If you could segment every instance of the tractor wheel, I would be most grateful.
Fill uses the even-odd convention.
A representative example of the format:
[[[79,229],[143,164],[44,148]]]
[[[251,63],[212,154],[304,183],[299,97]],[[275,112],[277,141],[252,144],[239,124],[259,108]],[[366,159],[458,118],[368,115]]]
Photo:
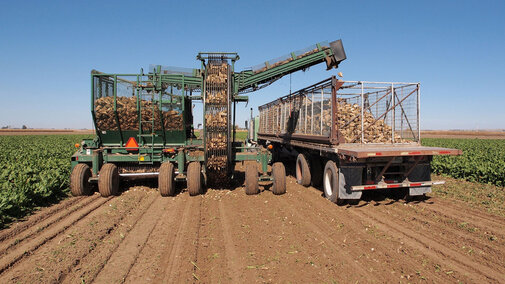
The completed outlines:
[[[164,197],[169,196],[174,196],[175,194],[174,177],[174,166],[172,163],[168,162],[163,162],[165,163],[162,163],[159,170],[158,181],[158,185],[160,194]]]
[[[326,164],[324,171],[323,180],[324,194],[326,198],[335,203],[339,205],[343,205],[343,200],[338,198],[339,188],[339,172],[335,162],[329,160]]]
[[[90,167],[86,164],[77,164],[73,169],[70,178],[70,186],[72,195],[75,196],[90,195],[92,192],[92,187],[88,180],[92,175]]]
[[[284,165],[280,162],[277,162],[273,164],[272,169],[272,175],[274,180],[273,183],[272,188],[272,192],[276,195],[280,195],[285,193],[286,191],[286,174]]]
[[[259,193],[258,176],[258,172],[257,163],[255,162],[250,162],[245,164],[245,191],[247,195],[252,195],[257,194]]]
[[[323,169],[322,164],[320,160],[320,157],[314,156],[311,159],[310,164],[311,176],[312,184],[314,187],[318,187],[322,185],[323,177]]]
[[[187,172],[187,185],[190,196],[195,196],[201,194],[202,194],[202,181],[201,177],[202,175],[201,170],[201,166],[199,162],[192,162],[188,165]]]
[[[296,177],[297,183],[307,187],[308,186],[310,185],[311,179],[311,175],[308,163],[306,159],[304,154],[299,154],[296,161]]]
[[[110,163],[106,163],[108,164],[103,165],[99,173],[98,184],[99,191],[102,197],[108,197],[112,195],[117,195],[119,186],[119,174],[116,165]]]

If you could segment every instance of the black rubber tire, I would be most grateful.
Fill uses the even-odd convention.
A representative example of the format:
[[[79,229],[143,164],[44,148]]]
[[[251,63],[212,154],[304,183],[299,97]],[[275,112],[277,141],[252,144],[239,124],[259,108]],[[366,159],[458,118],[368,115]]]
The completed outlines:
[[[249,162],[245,164],[245,191],[247,195],[254,195],[259,193],[258,174],[258,167],[256,162]]]
[[[107,197],[118,194],[119,184],[119,174],[116,165],[110,163],[106,163],[108,164],[103,165],[99,173],[98,184],[98,188],[100,193],[102,197]]]
[[[313,156],[310,161],[311,180],[314,187],[319,187],[322,185],[323,179],[323,164],[321,161],[321,157],[319,157]]]
[[[277,162],[273,164],[272,169],[272,176],[274,180],[273,181],[272,190],[273,194],[277,195],[281,195],[285,193],[286,191],[286,173],[285,169],[284,164],[280,162]]]
[[[188,191],[190,196],[195,196],[201,194],[202,194],[202,179],[201,166],[199,162],[192,162],[188,165],[187,172],[187,185]]]
[[[339,205],[343,204],[344,200],[343,200],[338,197],[339,191],[339,172],[337,167],[334,161],[329,160],[325,166],[323,177],[323,189],[325,197],[329,200]]]
[[[297,183],[307,187],[308,186],[310,185],[311,181],[311,174],[309,166],[306,158],[305,155],[300,153],[297,157],[296,164],[295,172]]]
[[[165,162],[163,163],[162,163],[159,170],[158,181],[158,185],[160,194],[164,197],[169,196],[174,196],[175,194],[174,177],[174,165],[170,162]]]
[[[81,164],[76,165],[73,169],[70,178],[70,187],[72,195],[74,196],[91,195],[93,191],[92,186],[88,181],[92,174],[90,167],[86,164]]]

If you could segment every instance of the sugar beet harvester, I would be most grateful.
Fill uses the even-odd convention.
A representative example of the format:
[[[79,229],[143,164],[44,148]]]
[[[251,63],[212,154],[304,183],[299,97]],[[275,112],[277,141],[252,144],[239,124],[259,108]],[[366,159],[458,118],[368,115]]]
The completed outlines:
[[[433,155],[461,155],[461,150],[420,146],[420,83],[347,81],[341,81],[332,77],[259,107],[259,116],[256,121],[258,145],[273,145],[273,161],[278,160],[280,156],[288,155],[296,159],[296,181],[305,186],[311,185],[322,186],[325,197],[336,203],[342,203],[347,200],[360,199],[363,191],[384,189],[393,191],[398,197],[421,196],[431,191],[431,186],[442,182],[432,182],[430,176],[431,170],[430,165]]]
[[[245,185],[247,194],[259,193],[258,181],[271,181],[273,194],[283,194],[286,189],[284,164],[273,163],[271,177],[266,172],[272,156],[270,150],[261,146],[251,147],[235,140],[235,108],[237,103],[249,101],[244,94],[265,87],[285,75],[325,62],[328,70],[336,67],[346,58],[341,40],[328,43],[320,43],[259,65],[241,72],[234,72],[234,66],[239,57],[236,53],[199,53],[196,58],[201,61],[201,69],[188,69],[152,66],[147,74],[142,71],[138,74],[111,74],[91,71],[91,112],[96,131],[96,138],[82,141],[77,151],[72,157],[71,190],[73,195],[87,195],[93,192],[94,184],[98,183],[98,190],[102,196],[118,195],[120,178],[158,178],[161,196],[175,195],[175,181],[186,181],[190,196],[203,193],[203,186],[208,181],[214,185],[233,176],[233,170],[237,161],[245,162]],[[192,100],[203,100],[203,128],[198,138],[194,133]],[[258,161],[262,167],[258,175]]]

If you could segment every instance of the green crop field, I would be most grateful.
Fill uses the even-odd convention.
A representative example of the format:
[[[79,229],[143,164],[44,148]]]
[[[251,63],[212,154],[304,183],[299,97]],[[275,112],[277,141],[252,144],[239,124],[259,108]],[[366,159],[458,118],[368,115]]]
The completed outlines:
[[[22,217],[35,208],[53,203],[69,194],[70,157],[76,150],[74,144],[85,138],[89,138],[89,135],[23,135],[21,136],[0,136],[0,228],[4,227],[6,223],[10,222],[15,218]]]
[[[459,156],[437,156],[433,158],[432,169],[434,173],[443,174],[473,182],[485,183],[503,187],[505,186],[505,140],[475,139],[457,139],[435,138],[426,138],[422,140],[423,146],[436,146],[459,149],[463,151],[463,155]]]

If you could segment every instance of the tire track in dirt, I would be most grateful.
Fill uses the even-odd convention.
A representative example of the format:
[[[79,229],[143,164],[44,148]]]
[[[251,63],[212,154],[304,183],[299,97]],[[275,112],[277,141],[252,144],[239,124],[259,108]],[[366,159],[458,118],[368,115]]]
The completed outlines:
[[[361,208],[353,208],[348,211],[362,219],[367,219],[381,230],[389,233],[399,238],[404,240],[406,244],[417,249],[433,259],[437,259],[441,263],[451,266],[455,270],[459,271],[460,275],[465,275],[475,281],[493,281],[498,282],[504,280],[502,274],[493,270],[488,267],[474,261],[468,260],[466,256],[439,243],[437,240],[413,231],[407,227],[399,224],[386,215],[375,210],[374,212],[366,212]],[[475,273],[468,274],[469,269]]]
[[[183,214],[185,207],[186,197],[180,195],[172,198],[162,198],[169,208],[164,208],[158,224],[156,224],[151,234],[147,239],[143,248],[139,253],[139,254],[125,279],[125,283],[142,283],[153,282],[163,268],[165,264],[161,264],[161,257],[166,250],[170,248],[169,245],[175,238],[175,233],[172,229],[177,227],[179,225],[180,219],[179,219]],[[174,238],[170,237],[174,234]]]
[[[386,232],[383,234],[377,234],[369,223],[364,223],[362,218],[358,218],[347,211],[355,209],[353,208],[340,207],[323,198],[320,191],[312,187],[306,188],[295,183],[290,192],[296,194],[300,198],[295,198],[296,202],[300,203],[295,207],[302,208],[309,206],[314,214],[310,220],[326,219],[326,224],[337,224],[334,220],[338,220],[348,232],[347,239],[358,239],[365,240],[366,247],[373,247],[380,256],[374,256],[382,261],[388,268],[407,275],[419,277],[421,281],[428,274],[432,281],[443,282],[454,281],[453,275],[440,275],[432,273],[429,269],[429,264],[425,259],[418,257],[419,253],[405,247],[402,242],[391,239]],[[356,250],[349,249],[354,245],[350,244],[342,248],[354,253]],[[354,255],[358,259],[366,250],[361,249],[356,251],[359,255]],[[322,212],[319,216],[315,212]],[[388,277],[385,283],[392,278]],[[362,225],[358,228],[356,224]],[[387,269],[383,266],[383,270]]]
[[[396,204],[394,204],[386,209],[381,210],[384,214],[390,214],[390,218],[402,223],[419,232],[430,232],[430,236],[436,236],[438,242],[442,242],[451,247],[459,249],[465,249],[468,255],[467,258],[474,258],[476,261],[484,263],[488,266],[505,273],[505,247],[502,240],[491,241],[486,235],[475,236],[472,234],[480,234],[479,230],[474,231],[474,227],[466,227],[466,224],[463,225],[453,222],[453,219],[444,216],[443,219],[438,216],[429,215],[434,213],[430,211],[419,210],[414,207]]]
[[[63,283],[92,282],[107,263],[111,256],[118,248],[129,234],[145,213],[152,205],[156,199],[157,193],[141,193],[138,201],[134,196],[131,206],[127,206],[118,219],[111,223],[107,229],[100,231],[106,233],[98,234],[96,241],[96,246],[92,249],[83,253],[74,261],[74,265],[68,267],[65,271],[61,273],[58,279],[58,283]]]
[[[0,256],[4,255],[7,250],[16,245],[20,244],[25,240],[31,237],[36,234],[40,234],[44,230],[56,223],[67,217],[72,213],[82,208],[101,197],[97,196],[93,196],[97,198],[89,198],[89,200],[81,199],[79,203],[75,206],[69,209],[68,208],[72,206],[65,206],[65,208],[61,208],[56,212],[52,212],[52,214],[47,216],[38,222],[25,227],[24,229],[17,232],[9,237],[10,243],[8,239],[4,242],[0,243]]]
[[[7,239],[12,238],[18,234],[40,222],[46,219],[54,214],[71,206],[78,202],[85,203],[88,201],[88,198],[82,197],[72,197],[50,207],[42,209],[31,216],[25,221],[21,221],[12,225],[8,228],[0,232],[0,243]],[[93,200],[97,198],[91,199]]]
[[[223,202],[219,202],[218,209],[220,218],[219,218],[222,231],[223,238],[224,244],[224,249],[226,257],[226,266],[228,269],[227,273],[232,283],[239,283],[239,277],[241,273],[241,267],[247,267],[238,256],[235,247],[235,243],[234,243],[230,228],[229,221],[227,216],[231,216],[230,212],[226,208]]]
[[[103,268],[92,281],[100,283],[123,283],[129,272],[154,229],[163,217],[169,213],[165,210],[167,205],[164,199],[158,195],[157,197],[141,215],[134,224],[132,229],[128,233],[106,261],[106,264]],[[160,216],[160,212],[164,213]]]
[[[188,238],[189,236],[188,232],[191,226],[190,221],[193,215],[192,209],[194,209],[195,199],[200,197],[193,197],[188,200],[187,199],[183,214],[181,218],[179,226],[175,234],[175,239],[170,249],[166,253],[161,261],[163,269],[162,273],[159,274],[160,279],[155,280],[155,282],[170,283],[175,283],[178,270],[182,265],[181,253],[184,246],[184,241],[187,241],[183,238]]]
[[[80,220],[81,220],[92,212],[111,200],[111,198],[97,199],[90,203],[86,206],[70,214],[59,223],[50,229],[44,231],[30,240],[27,241],[6,251],[4,255],[0,260],[0,274],[13,265],[25,256],[29,255],[39,248],[41,246],[54,238],[60,234]]]

